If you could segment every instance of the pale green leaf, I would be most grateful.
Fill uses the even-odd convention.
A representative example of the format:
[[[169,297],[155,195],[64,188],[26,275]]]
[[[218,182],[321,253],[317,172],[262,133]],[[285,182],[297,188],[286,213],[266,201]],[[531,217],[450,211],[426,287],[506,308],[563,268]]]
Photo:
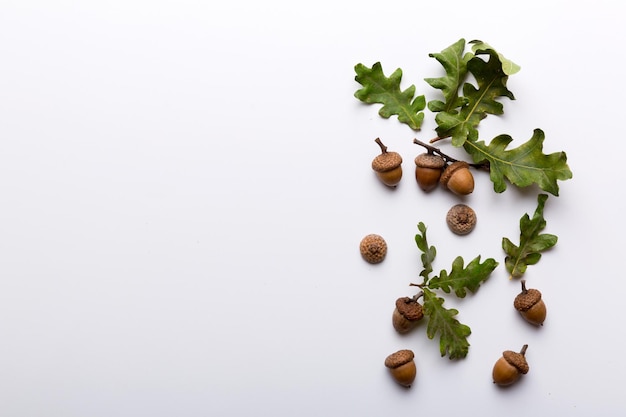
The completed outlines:
[[[505,57],[502,53],[498,53],[498,56],[502,64],[502,68],[503,72],[507,75],[512,75],[520,71],[521,67]],[[469,42],[472,46],[472,50],[475,52],[489,50],[496,50],[486,43],[479,40],[474,40]]]

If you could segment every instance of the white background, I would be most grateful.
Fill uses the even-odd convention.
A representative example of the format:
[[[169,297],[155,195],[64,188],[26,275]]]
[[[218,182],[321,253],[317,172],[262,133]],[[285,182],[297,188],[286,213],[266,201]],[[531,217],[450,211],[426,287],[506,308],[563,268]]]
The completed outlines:
[[[612,1],[469,2],[359,1],[77,1],[1,0],[0,11],[0,415],[9,417],[212,416],[332,416],[437,415],[483,411],[491,415],[623,415],[626,409],[623,391],[623,299],[626,288],[623,272],[623,186],[624,28],[622,7]],[[378,105],[366,106],[355,100],[354,64],[381,61],[386,74],[402,67],[404,89],[413,83],[429,100],[438,96],[422,79],[442,75],[440,65],[427,54],[440,51],[461,38],[483,40],[523,67],[507,83],[517,100],[503,99],[505,116],[483,119],[479,130],[482,140],[507,132],[520,143],[529,139],[535,127],[546,131],[545,153],[565,151],[574,177],[560,184],[560,197],[549,197],[544,212],[548,232],[560,236],[557,246],[526,272],[528,286],[542,290],[549,311],[545,326],[536,330],[522,321],[511,305],[520,283],[507,279],[501,237],[519,240],[519,217],[535,211],[538,188],[494,193],[487,174],[476,173],[476,191],[464,201],[476,210],[479,224],[468,237],[453,236],[444,222],[447,209],[461,200],[442,190],[424,195],[413,181],[414,136],[426,141],[434,136],[434,116],[428,112],[421,133],[377,115]],[[419,220],[427,224],[429,243],[438,248],[435,270],[448,269],[454,256],[494,258],[501,264],[477,293],[462,300],[446,295],[446,306],[459,309],[458,319],[472,328],[469,357],[456,362],[440,357],[437,341],[427,339],[424,326],[404,338],[395,333],[390,322],[395,298],[413,295],[421,264],[414,238]],[[491,381],[491,367],[504,349],[518,350],[527,342],[530,372],[511,389],[498,389]],[[385,189],[375,178],[369,163],[378,152],[376,136],[404,157],[405,178],[396,190]],[[409,391],[393,383],[383,364],[386,355],[404,347],[415,351],[419,377]],[[359,258],[358,243],[368,233],[380,233],[390,245],[385,263],[373,267]]]

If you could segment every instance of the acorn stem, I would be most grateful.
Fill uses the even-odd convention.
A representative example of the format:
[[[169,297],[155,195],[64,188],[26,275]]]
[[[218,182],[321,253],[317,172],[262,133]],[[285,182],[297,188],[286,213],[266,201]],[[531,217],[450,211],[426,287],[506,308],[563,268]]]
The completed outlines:
[[[439,149],[426,143],[422,142],[415,138],[414,138],[413,142],[427,149],[428,153],[434,154],[435,153],[436,153],[443,157]],[[445,156],[444,159],[446,159]]]
[[[526,343],[525,346],[524,344],[521,350],[520,353],[522,356],[525,356],[526,351],[528,347],[528,346]]]
[[[433,154],[437,154],[440,156],[448,163],[458,162],[458,160],[444,153],[438,148],[418,140],[418,139],[414,138],[413,142],[416,144],[421,146],[427,149],[428,153]],[[487,171],[491,170],[488,162],[480,163],[481,164],[471,163],[467,162],[469,166],[477,169],[481,169]],[[436,138],[430,141],[431,143],[444,138]]]
[[[419,292],[412,297],[413,302],[414,301],[416,301],[425,294],[423,293],[425,292],[421,291]]]
[[[381,138],[376,138],[375,141],[380,147],[383,154],[386,153],[387,153],[387,148],[382,142],[380,139]]]
[[[521,284],[522,292],[523,294],[527,294],[528,292],[528,291],[525,284],[526,284],[526,281],[525,280],[521,280]]]

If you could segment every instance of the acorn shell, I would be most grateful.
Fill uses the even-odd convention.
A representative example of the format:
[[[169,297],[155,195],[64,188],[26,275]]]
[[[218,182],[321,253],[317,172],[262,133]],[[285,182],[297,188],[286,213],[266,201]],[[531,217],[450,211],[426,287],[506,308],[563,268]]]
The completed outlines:
[[[492,378],[494,383],[500,386],[508,386],[512,384],[517,381],[520,377],[520,372],[503,357],[500,357],[496,362],[493,368],[492,373]]]
[[[542,299],[542,295],[540,291],[535,289],[527,289],[522,281],[522,292],[517,295],[514,300],[514,306],[525,320],[530,323],[537,326],[542,326],[545,320],[547,313],[546,305]]]
[[[414,161],[416,166],[415,173],[416,180],[420,188],[426,192],[434,190],[439,183],[442,172],[445,165],[444,159],[440,156],[429,153],[424,153],[417,156]]]
[[[415,327],[423,317],[423,307],[414,299],[407,297],[397,298],[395,305],[396,305],[392,317],[392,323],[394,328],[398,333],[403,334],[407,333]]]
[[[527,374],[529,370],[529,366],[526,359],[524,354],[508,350],[503,352],[502,356],[506,361],[517,369],[519,373],[523,374]]]
[[[362,239],[359,246],[361,255],[368,263],[375,264],[382,262],[385,258],[387,253],[387,246],[386,242],[382,236],[375,234],[369,234]]]
[[[385,172],[390,171],[397,168],[401,166],[402,160],[401,156],[396,152],[389,151],[385,151],[374,158],[372,162],[372,169],[377,172]]]
[[[474,179],[472,174],[469,170],[469,164],[463,161],[457,161],[446,167],[441,177],[440,182],[443,187],[458,195],[467,195],[472,193],[474,189]]]
[[[397,299],[395,304],[397,309],[401,315],[407,319],[412,321],[419,320],[424,317],[422,305],[415,300],[411,298],[407,297],[402,297]]]
[[[412,361],[413,361],[414,357],[414,352],[408,349],[403,349],[391,354],[386,358],[384,363],[387,368],[393,369]]]
[[[428,153],[422,153],[416,157],[414,161],[416,165],[416,167],[433,169],[440,170],[444,169],[445,163],[444,159],[440,156],[434,154]]]
[[[527,289],[516,296],[514,300],[514,307],[519,311],[527,311],[542,300],[542,295],[540,291],[535,289]]]
[[[396,352],[388,356],[385,361],[385,365],[390,371],[393,378],[401,385],[406,387],[410,387],[414,381],[416,376],[416,366],[414,360],[414,353],[410,350],[404,349]]]
[[[497,360],[493,368],[492,373],[493,382],[501,386],[507,386],[512,384],[518,380],[521,375],[528,373],[529,369],[529,366],[525,358],[525,352],[528,346],[525,344],[520,353],[508,350],[503,352],[502,356]]]
[[[477,217],[475,211],[470,207],[464,204],[457,204],[449,210],[446,216],[446,223],[452,232],[458,235],[465,235],[470,233],[474,228],[477,221]]]
[[[388,187],[395,188],[400,183],[403,174],[401,165],[402,159],[398,153],[385,151],[375,158],[372,163],[372,167],[380,181]]]

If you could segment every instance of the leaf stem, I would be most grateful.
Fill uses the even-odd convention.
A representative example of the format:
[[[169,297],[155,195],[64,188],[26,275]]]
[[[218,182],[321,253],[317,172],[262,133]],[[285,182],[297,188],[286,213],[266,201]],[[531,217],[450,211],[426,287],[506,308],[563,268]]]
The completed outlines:
[[[434,138],[429,141],[429,143],[434,143],[441,140],[445,139],[447,137],[440,137],[438,136]]]
[[[447,164],[460,161],[444,153],[438,148],[423,142],[415,138],[413,141],[414,143],[423,147],[431,154],[436,154],[442,157]],[[490,167],[488,162],[480,163],[481,164],[467,162],[471,167],[489,172]],[[432,143],[443,138],[436,138],[429,141]]]

